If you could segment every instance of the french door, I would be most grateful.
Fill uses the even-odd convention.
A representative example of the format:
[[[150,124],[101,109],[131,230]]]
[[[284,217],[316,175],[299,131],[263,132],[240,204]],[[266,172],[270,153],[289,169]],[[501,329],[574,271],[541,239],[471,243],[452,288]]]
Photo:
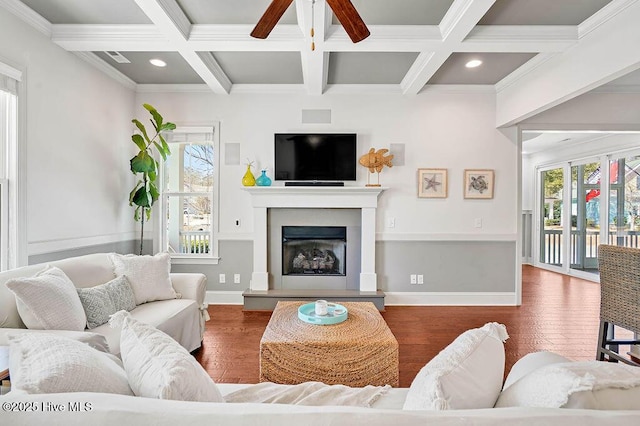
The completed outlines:
[[[620,154],[612,154],[586,160],[565,163],[538,169],[538,264],[565,271],[579,271],[587,274],[598,274],[598,247],[601,243],[631,247],[640,247],[640,152]]]

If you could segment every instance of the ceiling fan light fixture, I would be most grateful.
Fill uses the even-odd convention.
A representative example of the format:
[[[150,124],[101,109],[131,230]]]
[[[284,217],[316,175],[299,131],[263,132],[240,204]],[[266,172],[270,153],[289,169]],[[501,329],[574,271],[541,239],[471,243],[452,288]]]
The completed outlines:
[[[149,62],[153,65],[157,67],[166,67],[166,62],[160,59],[154,58],[155,59],[150,59]]]
[[[474,59],[469,61],[465,64],[466,69],[467,68],[475,68],[481,65],[482,63],[482,61],[477,59]]]

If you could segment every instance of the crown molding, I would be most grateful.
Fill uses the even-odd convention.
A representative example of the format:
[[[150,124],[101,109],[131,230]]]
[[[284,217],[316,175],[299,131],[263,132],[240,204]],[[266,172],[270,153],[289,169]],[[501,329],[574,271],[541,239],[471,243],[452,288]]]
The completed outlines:
[[[52,33],[52,24],[21,1],[17,0],[0,0],[0,6],[4,8],[47,37],[50,38]]]
[[[17,81],[21,81],[22,79],[22,73],[19,69],[14,68],[7,64],[1,61],[0,62],[0,74],[7,76],[12,79]]]
[[[455,84],[427,84],[418,94],[429,93],[461,94],[496,94],[495,85]]]
[[[499,92],[512,85],[548,61],[560,54],[561,53],[540,53],[535,56],[498,82],[496,83],[495,88],[496,92]]]
[[[113,79],[127,88],[135,91],[137,84],[132,80],[108,64],[92,52],[87,52],[75,51],[74,54],[95,67]]]
[[[137,84],[135,89],[137,93],[212,93],[211,89],[205,84]]]
[[[581,38],[585,36],[605,23],[639,0],[614,0],[608,4],[593,15],[578,25],[578,37]]]
[[[601,93],[609,93],[626,94],[624,93],[632,94],[636,94],[640,93],[640,85],[624,85],[610,84],[606,84],[596,88],[590,92]]]
[[[230,94],[306,94],[307,92],[305,85],[301,84],[234,84],[231,88]]]

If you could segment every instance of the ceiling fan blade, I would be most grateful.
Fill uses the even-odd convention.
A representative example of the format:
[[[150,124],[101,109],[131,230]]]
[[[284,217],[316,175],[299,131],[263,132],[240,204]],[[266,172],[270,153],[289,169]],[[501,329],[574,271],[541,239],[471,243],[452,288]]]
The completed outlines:
[[[370,33],[364,22],[350,0],[326,0],[333,12],[336,16],[353,42],[356,43],[368,37]]]
[[[270,33],[282,16],[293,0],[273,0],[254,28],[250,35],[256,38],[265,39]]]

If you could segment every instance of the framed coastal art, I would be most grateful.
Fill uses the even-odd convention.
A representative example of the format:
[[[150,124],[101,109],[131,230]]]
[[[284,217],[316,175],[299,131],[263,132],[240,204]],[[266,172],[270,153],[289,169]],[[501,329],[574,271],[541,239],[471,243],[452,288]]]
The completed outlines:
[[[492,199],[494,191],[494,170],[488,169],[464,169],[464,198],[469,199]]]
[[[418,169],[418,198],[447,198],[447,169]]]

